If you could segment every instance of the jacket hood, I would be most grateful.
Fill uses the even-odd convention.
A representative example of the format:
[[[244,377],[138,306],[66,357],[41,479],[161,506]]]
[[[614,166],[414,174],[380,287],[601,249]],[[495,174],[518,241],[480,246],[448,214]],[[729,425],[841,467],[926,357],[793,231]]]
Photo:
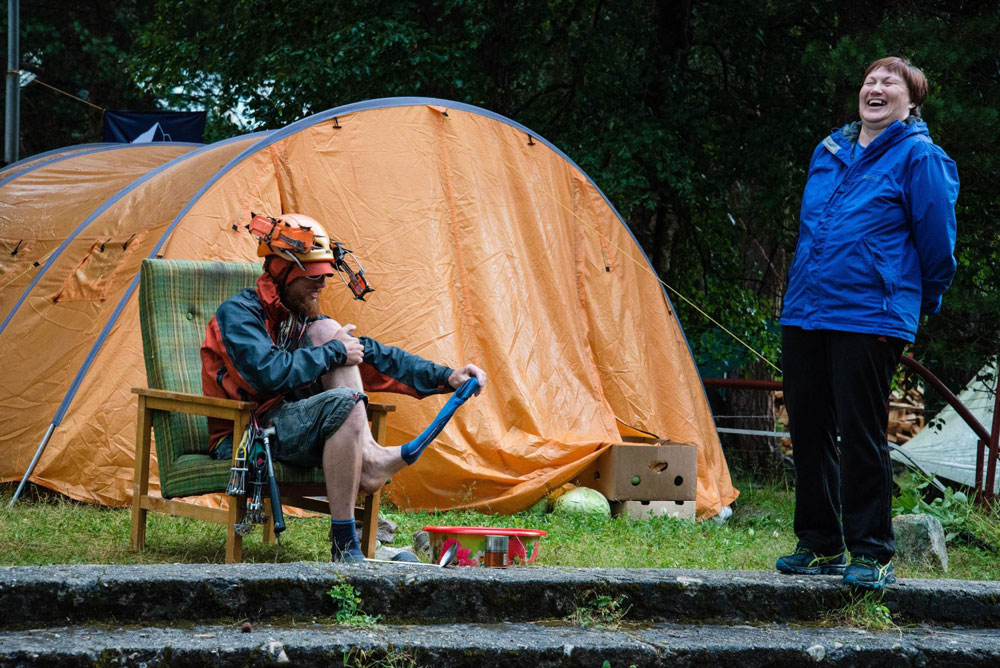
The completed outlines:
[[[291,314],[281,301],[278,287],[274,279],[266,271],[257,278],[257,291],[259,299],[264,308],[267,313],[269,320],[274,323],[281,323]]]
[[[902,121],[897,121],[891,124],[884,130],[882,134],[891,130],[898,124],[902,127],[901,136],[905,136],[917,134],[925,135],[929,137],[929,133],[926,123],[921,117],[912,114]],[[836,140],[839,136],[851,143],[857,142],[862,126],[861,120],[849,123],[838,129],[834,129],[831,133],[830,137]]]

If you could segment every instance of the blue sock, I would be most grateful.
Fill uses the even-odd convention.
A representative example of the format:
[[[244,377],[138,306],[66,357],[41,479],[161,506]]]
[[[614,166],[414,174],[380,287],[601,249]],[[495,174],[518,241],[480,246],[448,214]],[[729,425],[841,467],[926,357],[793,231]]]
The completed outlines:
[[[478,388],[479,384],[477,379],[473,377],[466,381],[449,399],[429,426],[415,439],[401,446],[401,457],[408,464],[413,464],[432,441],[445,427],[458,408],[472,396]]]
[[[352,563],[361,562],[365,560],[358,541],[355,526],[354,518],[340,520],[331,518],[331,536],[332,546],[331,553],[333,561],[338,561]]]

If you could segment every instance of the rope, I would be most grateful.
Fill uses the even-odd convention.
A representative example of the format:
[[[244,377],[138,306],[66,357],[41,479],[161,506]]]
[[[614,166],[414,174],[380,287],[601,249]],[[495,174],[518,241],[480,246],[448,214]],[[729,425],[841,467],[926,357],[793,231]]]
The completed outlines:
[[[28,272],[45,264],[54,251],[54,250],[46,254],[42,257],[28,265],[25,269],[16,276],[12,277],[9,281],[0,287],[0,290],[3,290],[26,274]]]
[[[713,418],[718,419],[761,419],[774,420],[777,418],[773,415],[714,415]]]
[[[100,106],[60,89],[45,82],[36,77],[32,82],[38,83],[59,93],[79,101],[103,112],[107,110]]]
[[[585,220],[548,191],[542,189],[543,193],[550,197],[556,204],[563,208],[575,218],[597,234],[637,266],[649,273],[661,284],[727,334],[746,348],[757,357],[771,367],[780,375],[782,372],[780,368],[743,340],[699,307],[684,295],[661,279],[647,263],[638,261],[627,251],[621,248],[605,235],[595,226]],[[498,156],[507,166],[527,181],[527,176],[507,161],[502,156]]]
[[[731,428],[717,428],[716,431],[720,433],[738,434],[745,435],[764,436],[780,438],[786,438],[790,437],[790,432],[782,432],[758,430]]]

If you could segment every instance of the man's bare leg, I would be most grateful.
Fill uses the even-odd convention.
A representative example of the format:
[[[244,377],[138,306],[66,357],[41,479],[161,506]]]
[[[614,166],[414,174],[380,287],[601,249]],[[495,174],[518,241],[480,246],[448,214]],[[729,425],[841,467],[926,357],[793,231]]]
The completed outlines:
[[[353,512],[354,500],[358,490],[368,493],[376,491],[395,473],[407,466],[401,455],[399,447],[385,447],[378,444],[371,433],[364,405],[359,403],[351,413],[347,421],[327,441],[324,448],[323,465],[331,511],[334,511],[334,498],[337,500],[339,514],[345,506]],[[320,379],[324,390],[345,387],[363,391],[360,371],[356,365],[334,367]],[[310,339],[315,346],[332,339],[341,326],[335,321],[329,319],[315,322],[309,328]],[[337,484],[337,494],[331,488]],[[361,470],[355,474],[356,466]]]
[[[353,517],[355,501],[360,484],[362,465],[362,449],[357,446],[367,422],[363,403],[358,402],[342,426],[325,441],[322,462],[325,484],[331,517],[344,519]]]

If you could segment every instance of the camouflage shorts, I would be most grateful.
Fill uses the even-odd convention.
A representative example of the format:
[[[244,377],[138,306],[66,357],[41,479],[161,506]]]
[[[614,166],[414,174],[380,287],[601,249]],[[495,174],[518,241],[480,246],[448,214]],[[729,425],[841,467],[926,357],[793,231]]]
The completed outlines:
[[[360,401],[367,403],[368,399],[364,393],[347,387],[340,387],[324,391],[303,399],[284,402],[267,412],[258,422],[263,426],[274,425],[276,432],[277,443],[272,443],[272,453],[275,460],[298,467],[313,467],[321,465],[325,441],[341,427],[356,404]],[[221,441],[214,451],[215,458],[227,460],[232,458],[232,437],[228,436]]]

